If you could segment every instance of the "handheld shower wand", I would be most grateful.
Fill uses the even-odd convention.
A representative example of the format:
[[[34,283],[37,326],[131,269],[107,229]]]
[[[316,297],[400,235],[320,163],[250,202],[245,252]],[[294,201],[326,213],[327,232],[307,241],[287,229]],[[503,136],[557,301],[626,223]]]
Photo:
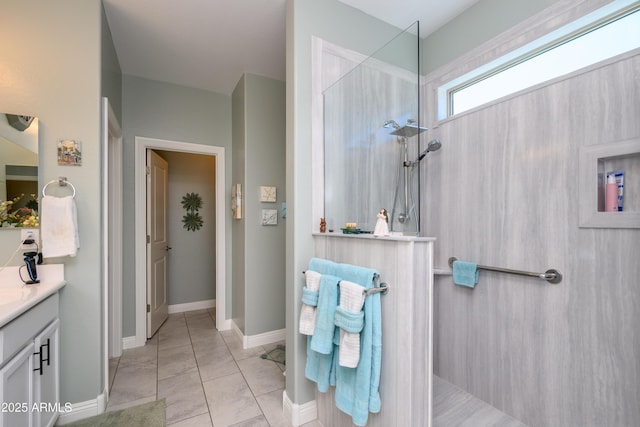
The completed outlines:
[[[416,160],[412,162],[405,162],[404,165],[406,167],[410,167],[418,165],[421,160],[430,152],[439,150],[441,148],[441,144],[440,140],[436,138],[432,140],[427,144],[427,148],[421,153],[420,154]]]
[[[440,140],[436,138],[430,141],[429,142],[426,149],[418,156],[417,161],[418,162],[420,161],[430,152],[439,150],[441,148],[441,144]]]

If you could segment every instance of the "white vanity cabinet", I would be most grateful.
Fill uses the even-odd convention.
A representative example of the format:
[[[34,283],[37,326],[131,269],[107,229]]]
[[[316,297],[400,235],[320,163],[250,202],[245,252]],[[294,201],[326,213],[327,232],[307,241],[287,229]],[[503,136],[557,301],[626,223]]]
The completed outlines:
[[[59,338],[59,320],[52,321],[47,328],[38,335],[34,341],[33,368],[33,402],[37,409],[32,412],[33,422],[33,427],[46,427],[53,426],[57,418],[60,407],[59,398],[59,352],[58,348]]]
[[[54,293],[0,328],[0,405],[0,427],[49,427],[54,425],[60,408],[59,397],[59,342],[58,293]]]
[[[34,344],[31,342],[17,355],[10,360],[0,370],[0,401],[2,405],[0,416],[0,426],[4,427],[17,426],[31,426],[32,386],[32,365]]]

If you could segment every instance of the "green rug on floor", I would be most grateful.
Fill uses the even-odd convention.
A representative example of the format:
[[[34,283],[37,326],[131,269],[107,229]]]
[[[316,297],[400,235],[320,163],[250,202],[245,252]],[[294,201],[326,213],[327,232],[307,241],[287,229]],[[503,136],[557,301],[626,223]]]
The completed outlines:
[[[165,399],[161,400],[155,401],[136,406],[115,411],[104,412],[102,414],[68,424],[65,426],[80,427],[166,427],[166,410]]]
[[[261,358],[274,361],[281,364],[286,365],[286,349],[284,345],[277,345],[275,349],[261,355]]]

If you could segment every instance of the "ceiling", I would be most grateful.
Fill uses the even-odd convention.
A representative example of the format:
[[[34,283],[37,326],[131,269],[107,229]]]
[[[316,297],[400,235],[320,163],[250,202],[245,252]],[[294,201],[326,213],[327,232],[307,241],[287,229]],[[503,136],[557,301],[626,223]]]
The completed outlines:
[[[117,55],[123,74],[187,86],[230,95],[242,74],[246,72],[281,80],[285,79],[285,0],[103,0]],[[400,28],[406,28],[419,19],[423,38],[479,0],[450,0],[446,2],[431,0],[403,0],[393,2],[393,8],[387,0],[339,0],[343,3]]]

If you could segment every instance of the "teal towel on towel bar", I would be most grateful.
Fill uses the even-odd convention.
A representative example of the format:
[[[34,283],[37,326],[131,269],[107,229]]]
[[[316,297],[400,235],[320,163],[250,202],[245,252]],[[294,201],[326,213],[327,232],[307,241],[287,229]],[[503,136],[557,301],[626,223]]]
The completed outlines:
[[[318,258],[311,258],[308,268],[327,276],[322,280],[317,309],[316,329],[313,336],[307,337],[307,359],[305,369],[305,377],[317,383],[318,392],[327,392],[330,386],[335,386],[335,396],[336,406],[342,411],[350,415],[355,426],[366,426],[369,413],[378,413],[382,409],[379,389],[380,383],[382,344],[382,331],[380,293],[376,293],[366,296],[362,315],[362,329],[360,333],[360,356],[358,366],[354,368],[343,367],[338,364],[340,338],[339,329],[326,324],[329,317],[335,319],[340,294],[339,286],[332,286],[336,281],[345,280],[361,285],[365,290],[374,287],[374,280],[378,274],[375,270],[346,264],[341,264]],[[348,327],[359,328],[357,319],[341,319],[354,322]],[[328,344],[328,337],[333,330],[332,349]]]
[[[335,368],[336,362],[335,357],[338,352],[334,352],[334,338],[336,330],[334,322],[335,311],[338,305],[339,297],[338,278],[332,275],[337,268],[337,264],[328,260],[317,258],[311,258],[308,269],[322,274],[318,296],[315,330],[313,336],[307,336],[307,357],[305,369],[305,377],[317,383],[317,387],[320,392],[327,392],[330,385],[335,385]]]
[[[479,277],[479,271],[476,263],[461,261],[453,261],[453,279],[455,284],[472,288],[474,288],[478,281]]]
[[[323,354],[331,354],[333,350],[333,342],[335,326],[335,313],[338,306],[339,298],[339,291],[338,284],[340,279],[334,276],[326,275],[322,275],[320,281],[320,285],[316,316],[316,325],[314,333],[311,337],[311,343],[310,348],[314,351]]]
[[[382,327],[380,293],[365,296],[363,328],[360,334],[360,356],[357,368],[348,368],[335,363],[335,401],[338,408],[352,417],[352,422],[357,426],[365,426],[367,422],[369,413],[378,413],[381,409],[381,402],[379,390],[381,367],[382,341]],[[371,289],[374,284],[374,280],[378,273],[372,269],[345,264],[339,264],[336,273],[339,278],[361,285],[366,289]]]

